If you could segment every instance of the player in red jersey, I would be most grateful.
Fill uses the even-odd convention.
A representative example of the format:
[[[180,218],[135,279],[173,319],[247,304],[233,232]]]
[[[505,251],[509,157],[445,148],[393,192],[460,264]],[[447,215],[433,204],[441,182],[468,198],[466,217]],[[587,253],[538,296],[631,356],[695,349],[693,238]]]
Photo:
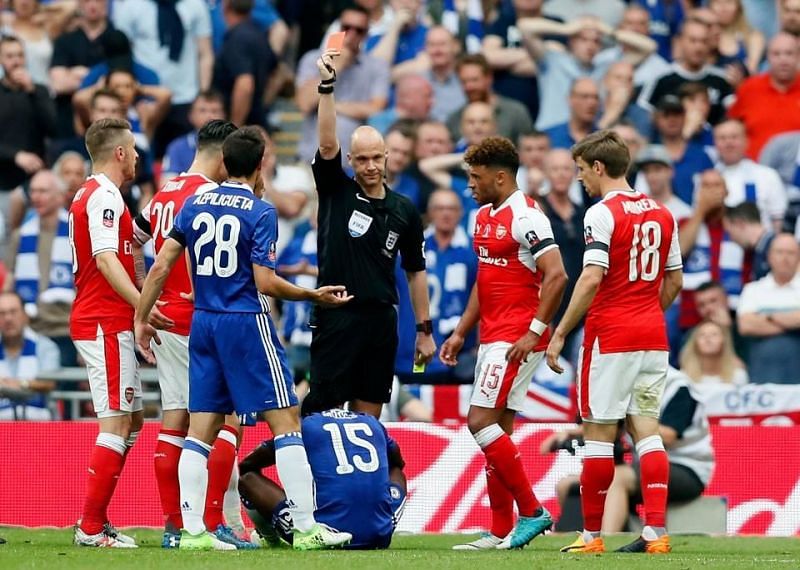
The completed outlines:
[[[78,351],[86,364],[92,397],[100,428],[90,460],[86,496],[82,517],[75,529],[74,541],[76,545],[125,548],[136,547],[133,539],[117,532],[108,521],[106,510],[114,491],[129,449],[134,444],[143,421],[140,383],[134,349],[133,328],[134,309],[139,300],[134,259],[132,222],[119,190],[120,185],[133,178],[137,157],[129,122],[118,119],[102,119],[92,124],[86,134],[86,145],[93,162],[92,174],[77,192],[69,210],[69,237],[73,255],[76,295],[70,318],[70,333]],[[174,324],[157,311],[152,324],[164,329]]]
[[[562,372],[557,362],[566,337],[588,310],[578,376],[578,404],[583,423],[586,455],[580,480],[584,530],[575,542],[561,550],[575,552],[603,552],[605,548],[600,532],[606,494],[614,475],[613,445],[619,420],[625,419],[641,462],[641,482],[645,511],[645,527],[640,538],[619,550],[623,552],[665,553],[671,550],[665,527],[665,514],[669,465],[659,430],[660,402],[665,385],[668,363],[668,344],[663,311],[672,304],[682,285],[682,265],[676,224],[669,210],[646,196],[631,189],[625,178],[630,161],[629,150],[619,135],[611,131],[599,131],[573,146],[572,153],[582,182],[590,196],[599,196],[603,199],[587,211],[584,222],[585,240],[584,268],[576,284],[570,303],[547,348],[547,364],[556,372]]]
[[[520,548],[552,526],[552,518],[536,499],[522,465],[519,452],[510,437],[516,412],[522,409],[529,383],[547,345],[548,324],[560,304],[567,278],[549,221],[533,200],[517,189],[515,180],[519,164],[517,151],[509,140],[499,137],[490,137],[466,151],[464,159],[468,166],[469,187],[481,208],[477,215],[473,245],[479,261],[477,282],[473,289],[466,309],[453,333],[442,346],[440,357],[445,364],[453,365],[467,335],[480,320],[480,344],[468,419],[469,429],[485,454],[487,486],[492,513],[491,531],[475,541],[453,547],[460,550]],[[515,530],[513,511],[514,501],[518,505],[519,517]]]
[[[163,548],[178,548],[182,523],[178,477],[179,461],[188,426],[189,354],[189,333],[194,306],[190,296],[192,287],[187,264],[178,262],[169,274],[160,298],[163,313],[176,323],[169,331],[159,331],[160,344],[153,342],[151,346],[156,358],[163,414],[154,456],[155,471],[165,520],[165,530],[162,542]],[[195,157],[188,171],[168,180],[134,220],[134,237],[140,246],[153,239],[156,253],[160,251],[184,202],[191,197],[216,188],[227,176],[222,157],[222,145],[226,137],[237,129],[233,123],[222,120],[212,120],[198,131]],[[238,440],[238,422],[231,416],[221,431],[209,457],[209,480],[205,516],[208,529],[219,538],[240,548],[254,548],[251,543],[240,540],[223,523],[222,512],[224,499],[229,483],[236,485],[239,481],[231,481],[231,475],[236,466],[236,451]],[[237,491],[234,498],[232,511],[241,519],[241,508]]]

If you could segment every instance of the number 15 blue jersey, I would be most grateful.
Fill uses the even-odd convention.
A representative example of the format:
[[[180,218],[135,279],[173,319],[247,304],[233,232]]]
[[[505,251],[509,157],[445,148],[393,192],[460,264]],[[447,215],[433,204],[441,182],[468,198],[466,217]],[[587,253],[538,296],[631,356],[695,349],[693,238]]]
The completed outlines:
[[[382,424],[372,416],[337,409],[311,415],[303,418],[302,431],[304,443],[315,480],[317,508],[315,514],[317,520],[337,529],[345,529],[353,534],[351,546],[356,548],[373,547],[384,539],[386,547],[394,529],[393,517],[396,506],[390,485],[388,452],[390,440]]]
[[[259,293],[255,284],[252,263],[274,269],[276,261],[277,213],[274,206],[255,197],[248,185],[227,181],[217,188],[188,200],[176,218],[170,236],[186,247],[192,264],[192,277],[195,299],[195,309],[218,312],[269,313],[268,299]]]

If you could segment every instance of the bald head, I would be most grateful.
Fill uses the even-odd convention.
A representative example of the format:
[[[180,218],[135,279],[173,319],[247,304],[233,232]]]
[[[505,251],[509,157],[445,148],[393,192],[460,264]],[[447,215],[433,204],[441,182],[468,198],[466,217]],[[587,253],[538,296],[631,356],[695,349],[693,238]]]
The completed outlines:
[[[469,145],[478,144],[485,138],[496,134],[496,126],[493,108],[488,103],[482,102],[474,102],[467,105],[462,114],[461,127],[462,135]]]
[[[776,236],[771,243],[768,255],[768,262],[773,276],[779,284],[784,284],[792,280],[797,272],[798,264],[800,261],[800,246],[793,235],[788,233],[781,233]]]
[[[29,194],[32,206],[40,217],[47,217],[51,215],[55,215],[64,205],[64,195],[66,187],[63,181],[51,170],[43,169],[34,174],[29,183]]]
[[[433,89],[428,80],[419,75],[409,75],[400,79],[397,85],[396,95],[397,107],[402,117],[422,121],[428,118],[433,102]]]
[[[550,182],[551,190],[555,195],[567,195],[575,175],[575,167],[571,152],[566,149],[555,149],[548,152],[543,163],[543,168],[546,179]]]
[[[385,145],[383,137],[378,130],[369,126],[360,126],[352,133],[350,144],[350,155],[355,156],[358,152],[364,148],[380,146],[382,150]]]
[[[381,194],[386,163],[386,146],[383,138],[377,130],[368,126],[360,126],[354,132],[351,138],[351,145],[348,158],[355,175],[355,179],[368,195],[377,197]]]
[[[769,73],[774,82],[785,85],[791,84],[797,75],[799,50],[797,37],[785,32],[781,32],[772,38],[768,46],[767,57],[769,65]]]

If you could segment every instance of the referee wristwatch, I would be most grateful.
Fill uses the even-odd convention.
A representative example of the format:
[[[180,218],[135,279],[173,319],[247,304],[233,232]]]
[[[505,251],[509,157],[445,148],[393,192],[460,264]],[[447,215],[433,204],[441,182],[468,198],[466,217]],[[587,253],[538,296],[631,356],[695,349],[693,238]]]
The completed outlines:
[[[431,320],[426,320],[421,323],[416,323],[416,333],[423,333],[426,335],[431,335],[433,331],[432,322]]]

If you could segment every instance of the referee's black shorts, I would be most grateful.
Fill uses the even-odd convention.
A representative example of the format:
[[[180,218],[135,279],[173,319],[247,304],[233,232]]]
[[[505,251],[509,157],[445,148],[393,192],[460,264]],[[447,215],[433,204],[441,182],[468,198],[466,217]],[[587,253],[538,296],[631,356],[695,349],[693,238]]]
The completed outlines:
[[[355,399],[373,403],[386,403],[390,401],[398,339],[397,334],[397,315],[394,306],[389,304],[367,305],[333,309],[316,309],[312,324],[313,334],[310,353],[310,396],[316,409],[326,409]]]

